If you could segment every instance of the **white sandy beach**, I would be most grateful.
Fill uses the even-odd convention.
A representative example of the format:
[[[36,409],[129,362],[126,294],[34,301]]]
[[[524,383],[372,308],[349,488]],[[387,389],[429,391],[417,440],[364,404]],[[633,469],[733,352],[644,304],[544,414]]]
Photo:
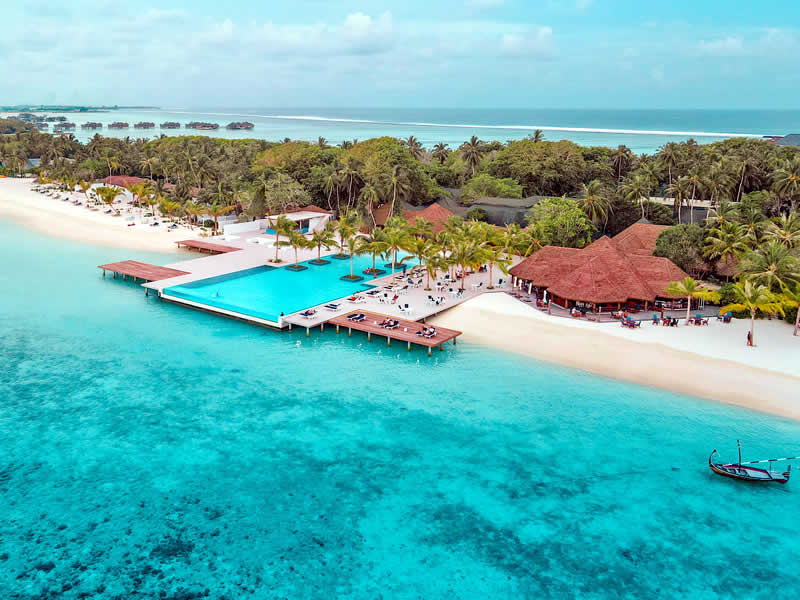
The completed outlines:
[[[97,245],[163,252],[176,251],[175,240],[198,237],[199,231],[181,227],[168,231],[165,226],[153,227],[140,223],[129,227],[125,217],[139,215],[136,209],[127,210],[127,204],[122,203],[123,216],[113,216],[100,211],[90,211],[84,206],[79,206],[32,191],[33,179],[0,178],[0,218],[9,218],[30,228],[52,236]],[[74,199],[84,200],[83,194],[79,191],[69,195]]]
[[[745,343],[749,320],[735,320],[729,324],[713,321],[708,327],[684,326],[673,328],[646,324],[632,331],[615,323],[601,324],[550,316],[502,292],[478,296],[429,320],[437,325],[462,330],[464,340],[495,347],[606,376],[723,402],[800,420],[800,336],[792,337],[792,327],[781,321],[758,320],[755,329],[756,348],[748,348]]]

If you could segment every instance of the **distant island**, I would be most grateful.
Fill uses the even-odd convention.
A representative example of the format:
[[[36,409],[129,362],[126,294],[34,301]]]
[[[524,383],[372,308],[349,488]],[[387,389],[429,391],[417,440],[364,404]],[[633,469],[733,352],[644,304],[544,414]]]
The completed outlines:
[[[117,110],[140,110],[144,109],[155,110],[161,108],[156,106],[121,106],[117,105],[109,106],[87,106],[65,105],[13,105],[9,106],[0,106],[0,112],[103,112]]]

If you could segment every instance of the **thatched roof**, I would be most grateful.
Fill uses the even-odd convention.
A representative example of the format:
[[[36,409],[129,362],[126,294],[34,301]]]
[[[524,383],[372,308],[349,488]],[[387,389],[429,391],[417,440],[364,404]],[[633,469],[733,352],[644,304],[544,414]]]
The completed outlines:
[[[402,214],[403,218],[407,220],[412,226],[417,219],[425,219],[433,224],[433,234],[438,233],[444,229],[444,225],[449,218],[455,214],[437,202],[435,202],[420,211],[412,210],[404,210]]]
[[[510,269],[510,273],[539,287],[547,288],[553,294],[569,300],[597,303],[621,303],[629,300],[642,301],[653,301],[658,297],[669,297],[665,290],[669,282],[683,279],[687,276],[683,271],[666,258],[651,256],[658,232],[652,225],[635,224],[612,239],[604,236],[583,249],[574,249],[546,246],[530,257]]]

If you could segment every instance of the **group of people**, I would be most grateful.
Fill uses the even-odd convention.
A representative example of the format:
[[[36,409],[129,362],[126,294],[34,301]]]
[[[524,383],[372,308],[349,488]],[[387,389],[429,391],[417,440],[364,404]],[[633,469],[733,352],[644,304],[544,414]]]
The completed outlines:
[[[395,319],[387,318],[377,324],[381,327],[388,329],[396,329],[399,325],[399,321]]]
[[[427,338],[431,338],[435,337],[436,333],[435,327],[431,327],[423,326],[422,329],[416,332],[416,335]]]

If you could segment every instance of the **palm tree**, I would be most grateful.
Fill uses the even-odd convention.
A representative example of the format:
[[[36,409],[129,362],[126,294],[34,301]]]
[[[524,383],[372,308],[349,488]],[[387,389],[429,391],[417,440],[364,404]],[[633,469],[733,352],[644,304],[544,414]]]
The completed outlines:
[[[764,285],[770,290],[775,291],[800,281],[800,260],[793,256],[791,251],[778,242],[773,240],[764,244],[757,249],[744,255],[740,263],[740,274],[745,277],[753,279],[755,284]]]
[[[460,149],[461,150],[463,159],[469,168],[471,168],[472,176],[474,176],[476,168],[480,165],[481,157],[481,149],[484,143],[476,137],[478,136],[472,136],[470,140],[462,145]]]
[[[326,138],[319,136],[321,137],[318,137],[317,145],[322,148],[326,147],[327,146],[327,142]]]
[[[197,204],[191,201],[186,201],[184,207],[184,211],[188,219],[189,224],[191,229],[193,223],[199,215],[203,214],[203,209]]]
[[[705,240],[704,256],[714,260],[724,261],[741,256],[749,250],[744,229],[740,224],[729,221],[725,221],[717,227],[710,230]]]
[[[337,232],[339,236],[339,247],[340,249],[339,256],[345,256],[344,250],[344,246],[347,240],[354,236],[361,226],[361,219],[357,212],[352,209],[348,209],[340,218],[337,224]]]
[[[789,200],[790,204],[790,212],[794,212],[798,195],[800,195],[800,157],[796,156],[783,162],[780,168],[773,173],[773,188],[775,192]]]
[[[645,217],[645,201],[650,199],[651,183],[650,178],[644,174],[636,174],[631,177],[626,179],[621,186],[621,190],[626,200],[639,202],[643,220]]]
[[[450,153],[450,150],[447,144],[442,143],[438,143],[433,147],[432,156],[434,159],[439,160],[440,164],[443,164],[445,160]]]
[[[499,233],[499,237],[498,242],[504,250],[506,257],[511,262],[515,253],[521,249],[522,243],[523,233],[519,224],[515,223],[511,223],[506,225]]]
[[[328,250],[336,245],[335,231],[335,227],[332,222],[329,221],[323,228],[313,231],[310,238],[310,247],[315,247],[318,251],[318,257],[314,262],[317,264],[324,264],[326,261],[321,260],[321,249],[323,246]]]
[[[788,215],[782,215],[768,224],[764,236],[766,240],[773,240],[778,242],[787,248],[791,249],[800,248],[800,216],[796,213],[791,213]]]
[[[404,196],[410,188],[406,172],[400,165],[395,165],[390,176],[388,177],[387,182],[392,194],[392,199],[389,214],[394,216],[395,206],[398,195]]]
[[[668,194],[673,198],[674,204],[674,209],[676,210],[679,224],[681,223],[681,208],[684,202],[686,202],[691,188],[691,182],[688,177],[684,176],[678,178],[667,187],[666,192]]]
[[[751,343],[755,346],[754,329],[755,316],[759,312],[784,314],[781,298],[772,293],[767,286],[756,284],[753,279],[746,278],[730,286],[730,290],[737,302],[728,304],[720,308],[719,313],[749,311],[751,319],[750,336]]]
[[[287,231],[288,242],[284,242],[293,248],[295,261],[294,266],[295,269],[299,269],[298,252],[298,248],[304,248],[311,247],[311,242],[303,234],[293,227]]]
[[[95,192],[101,199],[103,202],[109,206],[109,208],[113,208],[113,204],[117,197],[123,193],[121,189],[111,186],[103,186],[96,189]]]
[[[377,227],[377,224],[375,220],[373,209],[380,201],[378,190],[372,183],[368,183],[360,190],[359,199],[365,208],[371,219],[373,228]]]
[[[462,269],[463,273],[461,280],[461,289],[464,290],[467,268],[474,268],[483,263],[487,256],[486,249],[476,241],[465,236],[463,236],[453,242],[450,259]]]
[[[274,263],[280,263],[279,251],[281,244],[279,239],[281,235],[288,237],[292,231],[295,231],[297,227],[296,223],[285,215],[280,215],[275,219],[269,221],[275,233],[275,241],[274,245],[275,249],[275,254]],[[216,218],[215,220],[215,229],[216,227]]]
[[[181,207],[180,203],[176,201],[169,201],[162,198],[160,205],[163,213],[171,217],[173,213],[180,209]]]
[[[214,230],[215,234],[218,233],[218,218],[232,211],[236,208],[234,205],[225,205],[216,201],[205,209],[206,214],[212,217],[214,224]]]
[[[679,296],[687,298],[687,306],[686,319],[688,325],[691,309],[691,302],[693,298],[713,301],[719,297],[716,292],[702,288],[697,281],[690,277],[687,277],[681,282],[674,281],[669,283],[665,290],[666,294],[673,296]]]
[[[92,183],[88,181],[80,181],[78,184],[79,188],[80,186],[81,191],[84,195],[87,202],[88,204],[88,200],[89,198],[88,193],[91,189],[92,185]]]
[[[439,269],[445,270],[447,269],[447,265],[442,254],[443,249],[439,245],[429,241],[426,252],[421,258],[426,271],[426,284],[425,291],[431,291],[430,280],[432,276],[435,278]]]
[[[543,131],[540,129],[535,129],[532,135],[527,136],[529,137],[527,138],[536,143],[543,141],[544,139]]]
[[[494,289],[493,280],[493,267],[497,266],[505,276],[508,274],[508,267],[511,261],[505,256],[504,248],[496,246],[486,246],[485,251],[486,261],[488,262],[489,270],[489,284],[487,289]]]
[[[383,230],[374,230],[371,236],[363,237],[362,240],[363,248],[365,252],[371,255],[372,259],[372,266],[369,272],[374,275],[377,275],[378,271],[376,268],[376,257],[385,254],[388,250],[388,244],[385,240]]]
[[[613,157],[612,166],[617,175],[617,181],[622,183],[623,175],[623,170],[627,170],[633,162],[634,158],[630,150],[625,145],[619,145],[618,148]]]
[[[785,287],[782,291],[782,299],[785,306],[793,307],[797,309],[797,315],[795,321],[793,335],[797,337],[800,324],[800,283],[790,287]]]
[[[416,217],[409,231],[410,234],[416,237],[431,239],[433,238],[433,223],[426,219],[421,217]]]
[[[723,199],[717,206],[709,211],[706,221],[707,225],[710,225],[714,227],[720,227],[723,223],[730,222],[737,222],[739,218],[739,212],[737,206],[733,203]]]
[[[158,162],[158,158],[154,156],[147,156],[142,158],[139,164],[140,168],[143,174],[146,168],[149,171],[150,179],[153,179],[153,172],[156,167]]]
[[[423,157],[424,153],[424,149],[419,142],[416,137],[412,135],[407,138],[405,144],[409,152],[415,159],[419,160]]]
[[[581,207],[591,221],[597,226],[602,221],[604,229],[607,223],[611,204],[603,184],[600,180],[595,179],[583,185],[583,193],[580,201]]]
[[[397,262],[397,253],[406,249],[411,242],[411,236],[409,235],[406,227],[397,226],[394,222],[387,222],[387,226],[383,230],[383,240],[386,244],[386,251],[390,253],[392,257],[392,281],[395,282],[395,266]]]
[[[361,278],[354,274],[354,256],[362,254],[365,250],[365,246],[360,235],[353,235],[347,239],[346,244],[349,256],[350,266],[350,270],[349,279],[357,279]]]
[[[667,169],[668,175],[668,186],[671,186],[673,182],[672,172],[677,166],[681,157],[680,150],[680,146],[674,142],[670,142],[665,144],[659,153],[659,158],[663,165]]]
[[[333,210],[331,199],[332,194],[335,190],[337,199],[336,210],[338,216],[340,209],[339,194],[339,190],[341,182],[341,179],[337,170],[329,167],[326,173],[323,186],[323,189],[327,195],[329,208]]]
[[[432,244],[428,239],[421,237],[411,236],[405,249],[412,255],[414,256],[418,264],[424,264],[424,257],[427,255]]]

